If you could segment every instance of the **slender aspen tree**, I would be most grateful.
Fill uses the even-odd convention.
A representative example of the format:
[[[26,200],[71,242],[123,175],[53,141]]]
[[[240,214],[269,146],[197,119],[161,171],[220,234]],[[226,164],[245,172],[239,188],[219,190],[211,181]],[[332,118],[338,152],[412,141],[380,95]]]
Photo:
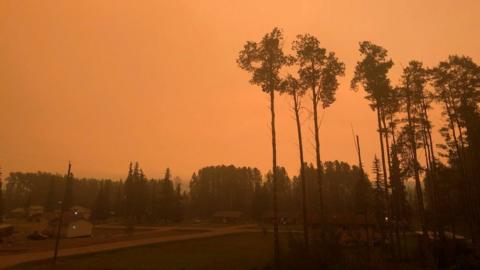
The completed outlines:
[[[277,164],[276,141],[275,116],[275,91],[278,91],[280,80],[279,73],[282,67],[288,63],[288,57],[284,55],[282,48],[283,35],[281,29],[274,28],[271,32],[265,35],[260,42],[248,41],[240,52],[237,61],[238,65],[243,69],[252,74],[251,84],[259,85],[264,93],[269,94],[270,98],[271,128],[272,150],[272,165],[273,205],[274,247],[274,259],[275,267],[279,268],[279,254],[280,250],[279,245],[278,217],[277,186]]]
[[[306,88],[302,86],[296,78],[289,74],[282,82],[280,86],[281,93],[286,93],[292,97],[293,101],[293,109],[295,116],[297,132],[298,143],[299,151],[300,171],[301,189],[302,211],[303,224],[304,234],[304,240],[306,248],[308,249],[309,243],[309,235],[307,213],[306,187],[304,153],[303,148],[302,129],[300,115],[302,97],[306,94]]]
[[[320,142],[318,108],[320,102],[324,110],[335,101],[335,94],[339,85],[338,81],[338,77],[344,75],[345,65],[336,57],[334,52],[327,53],[327,49],[320,47],[319,39],[309,34],[299,35],[293,43],[292,48],[296,54],[297,63],[299,68],[300,83],[306,87],[310,88],[312,101],[314,129],[317,177],[320,200],[320,212],[321,224],[323,224],[325,217],[324,199],[322,178],[323,172],[320,154]]]

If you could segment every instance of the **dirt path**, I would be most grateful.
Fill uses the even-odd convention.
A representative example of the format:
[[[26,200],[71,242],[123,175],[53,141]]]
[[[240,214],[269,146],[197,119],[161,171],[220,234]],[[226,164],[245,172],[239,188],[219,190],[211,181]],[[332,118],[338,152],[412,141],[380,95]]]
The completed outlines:
[[[252,231],[251,226],[247,225],[239,226],[219,228],[213,228],[209,231],[205,232],[182,235],[165,236],[152,238],[148,238],[116,242],[98,244],[89,246],[85,246],[60,249],[58,255],[60,257],[102,252],[107,251],[126,248],[146,245],[159,243],[190,240],[204,238],[219,236],[236,233]],[[52,258],[53,252],[51,249],[50,251],[35,252],[19,254],[0,255],[0,269],[4,269],[15,265],[32,261],[44,260]]]

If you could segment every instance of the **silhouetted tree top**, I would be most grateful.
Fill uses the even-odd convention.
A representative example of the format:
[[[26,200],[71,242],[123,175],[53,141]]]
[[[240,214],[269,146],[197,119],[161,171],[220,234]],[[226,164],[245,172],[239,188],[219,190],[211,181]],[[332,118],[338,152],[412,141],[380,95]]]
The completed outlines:
[[[303,96],[305,93],[307,89],[301,85],[300,81],[292,75],[288,74],[285,78],[286,79],[282,80],[279,86],[280,93],[285,93],[289,95],[296,96]]]
[[[376,103],[384,99],[390,88],[390,81],[387,75],[389,70],[393,65],[393,61],[389,59],[387,50],[380,46],[374,44],[368,41],[362,41],[359,50],[364,59],[358,62],[355,68],[354,76],[351,82],[351,88],[355,90],[358,86],[360,84],[368,94],[366,98],[372,102],[372,109],[375,109]]]
[[[344,75],[345,65],[336,57],[334,52],[329,52],[324,48],[320,47],[320,43],[317,38],[309,34],[305,34],[303,35],[297,35],[297,39],[293,42],[292,47],[296,54],[295,60],[299,66],[298,72],[300,77],[300,81],[303,87],[312,88],[317,92],[316,97],[315,104],[321,101],[324,108],[329,107],[335,100],[335,92],[339,85],[337,77]]]
[[[281,30],[275,27],[271,32],[265,35],[260,42],[249,41],[245,44],[243,49],[239,54],[237,61],[238,65],[243,69],[253,74],[250,83],[261,86],[262,90],[268,93],[276,90],[276,86],[280,83],[279,70],[286,64],[290,62],[289,57],[285,56],[282,50],[283,35]]]
[[[403,73],[401,79],[402,87],[399,88],[400,92],[400,97],[404,97],[408,94],[413,104],[418,105],[424,97],[424,93],[425,87],[427,80],[427,71],[423,67],[422,62],[413,60],[409,62],[408,66],[404,68]]]
[[[430,70],[431,80],[439,99],[450,98],[453,102],[453,106],[458,106],[460,102],[468,103],[475,108],[480,101],[480,67],[469,57],[466,56],[450,55],[447,61],[440,62],[438,66]]]

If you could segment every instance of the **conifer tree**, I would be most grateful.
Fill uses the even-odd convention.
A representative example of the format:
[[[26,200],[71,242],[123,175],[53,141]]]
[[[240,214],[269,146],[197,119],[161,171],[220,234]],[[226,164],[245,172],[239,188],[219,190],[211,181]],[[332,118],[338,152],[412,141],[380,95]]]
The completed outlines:
[[[375,154],[373,162],[372,170],[374,177],[374,201],[373,199],[374,204],[374,208],[375,216],[380,227],[384,230],[385,219],[386,215],[386,211],[384,201],[384,184],[381,166],[380,161]]]

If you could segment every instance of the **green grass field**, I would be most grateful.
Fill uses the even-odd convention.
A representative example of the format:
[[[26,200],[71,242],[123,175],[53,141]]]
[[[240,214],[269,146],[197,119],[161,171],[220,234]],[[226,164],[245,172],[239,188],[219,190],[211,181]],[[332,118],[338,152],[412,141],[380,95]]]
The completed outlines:
[[[211,270],[220,269],[260,269],[271,260],[272,234],[265,235],[258,233],[243,233],[219,237],[185,241],[160,244],[126,249],[102,253],[70,257],[60,258],[56,269],[148,269],[177,270],[181,269],[190,270],[207,269]],[[49,261],[41,261],[16,266],[11,269],[30,269],[35,270],[52,269]]]

